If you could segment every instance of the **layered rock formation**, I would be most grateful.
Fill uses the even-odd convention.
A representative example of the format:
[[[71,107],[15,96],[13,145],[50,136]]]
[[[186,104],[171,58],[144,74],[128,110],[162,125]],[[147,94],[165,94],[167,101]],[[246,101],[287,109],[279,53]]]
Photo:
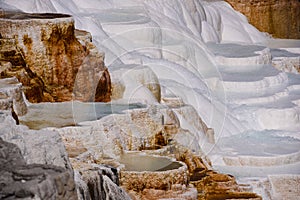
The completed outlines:
[[[299,48],[295,48],[291,49],[292,48],[289,48],[285,49],[273,49],[271,50],[272,56],[272,65],[276,68],[282,71],[298,74],[300,73],[300,50]],[[291,51],[294,50],[294,52]]]
[[[16,126],[9,112],[1,111],[0,116],[0,149],[1,153],[0,160],[1,179],[0,198],[3,199],[34,199],[38,198],[43,199],[64,199],[68,198],[72,199],[77,197],[76,189],[73,175],[73,171],[62,143],[59,136],[56,132],[49,132],[45,131],[41,132],[33,132],[22,126]]]
[[[201,154],[192,152],[188,148],[195,149],[188,143],[182,142],[178,134],[190,138],[191,132],[182,129],[176,114],[171,109],[175,109],[183,118],[189,113],[194,113],[185,105],[177,104],[170,99],[164,98],[170,107],[163,105],[130,110],[125,113],[109,115],[99,120],[90,122],[82,122],[79,127],[51,128],[38,131],[30,130],[24,126],[17,126],[8,111],[1,114],[0,128],[1,132],[0,137],[19,146],[19,152],[29,167],[38,172],[34,174],[27,168],[21,167],[24,173],[29,174],[32,179],[27,178],[15,180],[13,174],[20,172],[11,171],[5,172],[4,180],[9,180],[1,195],[15,194],[22,199],[24,195],[39,196],[48,199],[48,193],[69,195],[73,195],[74,189],[71,183],[73,179],[73,168],[75,174],[74,179],[77,186],[77,194],[79,199],[145,199],[177,198],[186,199],[206,199],[218,197],[231,198],[260,198],[256,195],[245,190],[235,182],[231,176],[219,174],[211,171],[209,162]],[[145,173],[134,170],[129,171],[124,168],[124,163],[120,157],[130,151],[141,150],[150,157],[150,161],[158,156],[167,156],[167,160],[177,160],[159,168],[152,172]],[[39,177],[41,173],[47,180],[47,190],[42,194],[38,188],[42,187],[45,182],[35,183],[35,174]],[[60,186],[60,180],[56,180],[57,174],[72,174],[63,180],[69,192],[61,192],[66,189]],[[27,181],[33,184],[24,187],[21,183],[21,191],[27,191],[24,193],[19,192],[18,186],[14,191],[11,189],[21,182]],[[60,136],[63,137],[71,162],[70,163]],[[209,130],[202,121],[198,126],[205,131]],[[132,164],[140,167],[139,159],[134,159]],[[228,181],[219,180],[216,176],[227,177]],[[51,173],[51,178],[46,175]]]
[[[232,5],[235,10],[239,11],[246,16],[251,24],[252,24],[261,31],[270,33],[273,37],[280,38],[296,39],[300,39],[300,29],[299,31],[300,23],[300,2],[297,0],[262,0],[264,1],[256,0],[225,0]]]
[[[17,199],[76,199],[77,196],[75,184],[72,173],[64,168],[51,165],[41,164],[27,164],[21,153],[20,149],[14,144],[6,142],[0,138],[0,185],[0,198],[4,200]]]
[[[117,196],[127,199],[126,190],[132,199],[164,199],[168,198],[195,199],[225,198],[246,199],[260,199],[260,197],[253,193],[248,188],[238,185],[234,178],[230,175],[220,174],[212,171],[209,161],[199,151],[194,145],[189,142],[180,141],[184,136],[188,140],[192,141],[195,139],[189,131],[181,128],[177,115],[172,111],[173,107],[182,117],[187,117],[191,109],[185,105],[177,105],[169,99],[165,98],[164,101],[168,101],[168,105],[172,105],[169,109],[164,106],[152,106],[145,108],[130,110],[122,114],[117,114],[109,115],[98,120],[89,122],[82,122],[79,127],[70,127],[50,129],[58,131],[63,138],[73,167],[77,176],[77,184],[80,183],[80,193],[83,199],[91,195],[95,197],[99,196],[100,188],[107,184],[109,179],[103,178],[102,174],[109,177],[116,177],[108,174],[116,173],[120,178],[120,185],[124,190],[117,187],[119,183],[118,179],[110,179],[110,187],[116,188]],[[176,159],[176,162],[169,162],[164,165],[164,161],[159,159],[167,157],[168,160]],[[103,171],[103,164],[113,166]],[[136,158],[126,157],[130,154],[137,154]],[[210,130],[206,126],[199,124],[206,131]],[[139,150],[143,152],[141,155],[138,154]],[[219,180],[219,176],[225,179]],[[129,164],[134,168],[127,167]],[[152,164],[147,166],[147,162]],[[143,160],[143,156],[147,157]]]
[[[17,111],[27,110],[24,100],[22,92],[20,88],[21,84],[14,78],[0,79],[1,86],[0,89],[1,93],[0,116],[0,182],[1,186],[0,191],[0,198],[3,199],[97,199],[107,199],[107,198],[124,200],[125,199],[130,199],[128,195],[118,186],[119,182],[117,170],[111,167],[98,165],[86,167],[81,166],[81,170],[75,170],[75,177],[74,175],[73,166],[71,166],[68,156],[73,157],[76,152],[74,151],[68,155],[60,135],[55,130],[42,130],[36,131],[28,129],[28,127],[21,125],[16,127],[16,122],[13,118],[12,111],[15,106]]]
[[[18,116],[26,115],[27,111],[27,107],[25,101],[24,97],[23,99],[22,84],[21,85],[16,78],[7,78],[5,79],[0,79],[0,110],[10,110],[14,113],[15,111]]]
[[[188,185],[188,179],[187,166],[183,162],[173,161],[166,157],[148,156],[137,154],[124,154],[121,159],[121,163],[125,164],[125,168],[121,172],[121,177],[120,181],[122,186],[129,190],[142,191],[145,189],[154,189],[169,190],[174,185]]]
[[[178,99],[172,100],[164,97],[162,101],[168,103],[155,106],[147,106],[147,108],[131,110],[121,114],[107,114],[100,121],[97,115],[92,122],[81,122],[77,124],[74,115],[70,115],[73,120],[72,127],[60,128],[50,128],[40,131],[29,130],[23,126],[16,128],[12,122],[10,116],[3,118],[0,128],[5,132],[0,135],[6,140],[17,144],[28,163],[52,164],[60,166],[72,173],[72,168],[74,169],[78,195],[79,199],[130,199],[125,190],[130,194],[133,199],[227,199],[262,199],[251,191],[251,187],[238,185],[234,178],[229,175],[217,173],[211,170],[211,166],[207,159],[201,154],[200,141],[206,141],[199,136],[202,134],[207,137],[210,144],[215,142],[214,131],[206,126],[195,109]],[[113,77],[116,99],[128,98],[129,100],[140,101],[137,97],[143,97],[146,103],[155,103],[160,100],[160,87],[156,76],[150,68],[142,66],[126,69],[118,69],[114,71],[116,77]],[[110,89],[106,84],[109,77],[104,75],[102,84],[95,87],[94,82],[94,76],[96,69],[89,67],[103,59],[103,55],[98,52],[90,42],[91,38],[88,33],[81,31],[76,33],[78,42],[89,51],[90,57],[82,61],[82,68],[78,69],[74,82],[73,93],[77,99],[85,101],[102,98],[100,94]],[[119,158],[130,151],[141,151],[153,158],[159,155],[178,160],[153,172],[139,172],[135,170],[129,171],[123,168],[124,162]],[[68,64],[68,59],[61,55],[61,50],[69,47],[59,39],[68,37],[55,30],[53,34],[54,38],[48,40],[47,45],[52,49],[46,49],[46,53],[53,50],[53,58],[60,63]],[[50,85],[56,97],[47,94],[48,89],[46,85],[41,87],[46,81],[25,65],[25,72],[38,82],[36,89],[41,89],[40,94],[51,101],[68,89],[66,85],[56,90]],[[252,61],[260,60],[270,62],[269,57],[264,57],[267,53],[256,56]],[[57,78],[61,71],[57,70],[58,74],[54,74],[50,82],[57,84],[61,83]],[[59,134],[61,135],[65,143],[72,166],[71,168]],[[70,118],[69,114],[62,113],[56,120]],[[12,72],[6,69],[14,67],[5,64],[4,76]],[[29,49],[26,45],[32,43],[26,36],[23,49]],[[84,111],[78,109],[80,116],[91,113],[89,109]],[[19,54],[12,54],[25,62],[22,50]],[[129,93],[136,89],[139,93],[135,96]],[[64,78],[70,80],[68,69]],[[141,164],[138,159],[133,161],[136,166]],[[15,50],[19,52],[19,47],[15,45]],[[63,103],[59,109],[65,109]],[[94,89],[91,96],[90,88]],[[47,111],[36,109],[37,112]],[[130,73],[120,78],[126,72]],[[43,117],[38,120],[46,121]],[[88,116],[85,121],[91,120]],[[108,164],[114,167],[107,166],[102,164]],[[60,124],[56,127],[66,126]],[[80,55],[82,51],[77,49]],[[70,97],[66,95],[64,100]],[[9,127],[13,127],[12,131]],[[119,187],[119,183],[123,188]]]
[[[14,121],[9,111],[0,111],[0,136],[3,140],[17,145],[21,152],[27,164],[49,164],[58,166],[66,169],[72,172],[72,168],[70,163],[63,143],[59,134],[55,131],[47,131],[43,130],[39,131],[33,131],[22,125],[16,126]]]
[[[104,200],[108,199],[125,200],[129,200],[131,199],[127,193],[119,186],[119,181],[118,172],[116,168],[111,167],[103,165],[97,165],[93,164],[95,165],[86,166],[86,168],[81,168],[79,171],[75,170],[75,179],[78,186],[78,199],[95,199]]]
[[[88,38],[87,33],[83,32],[77,32],[79,36],[79,40],[76,38],[73,18],[69,15],[59,14],[33,14],[8,12],[0,15],[0,20],[1,26],[0,31],[1,35],[0,40],[1,44],[0,51],[0,61],[9,61],[12,65],[1,71],[1,77],[9,77],[16,76],[24,86],[25,94],[29,101],[33,102],[50,101],[63,101],[70,100],[74,98],[84,101],[110,101],[111,90],[109,73],[103,63],[104,55],[98,52],[96,48]]]
[[[300,48],[269,48],[264,46],[252,45],[244,45],[228,43],[229,44],[219,44],[209,43],[208,48],[214,52],[216,61],[220,65],[225,65],[242,66],[246,64],[244,63],[255,65],[265,65],[270,64],[274,67],[281,71],[293,73],[297,74],[300,73]],[[231,55],[238,54],[238,56],[233,56]]]
[[[93,163],[89,164],[81,163],[79,168],[74,161],[71,166],[68,156],[73,157],[76,155],[76,150],[68,155],[60,136],[55,130],[47,130],[33,131],[22,125],[16,126],[9,111],[1,111],[0,114],[0,172],[0,182],[1,186],[0,191],[0,199],[37,199],[35,198],[45,199],[108,199],[106,198],[123,200],[130,199],[126,192],[118,186],[119,182],[118,174],[116,169],[111,167]],[[89,163],[90,161],[84,158],[85,162]]]

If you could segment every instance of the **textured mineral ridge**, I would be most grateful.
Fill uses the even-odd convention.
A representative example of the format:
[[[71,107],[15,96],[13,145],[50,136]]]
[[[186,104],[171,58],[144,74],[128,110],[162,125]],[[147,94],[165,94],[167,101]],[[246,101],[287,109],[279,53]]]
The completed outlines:
[[[77,196],[75,184],[72,173],[70,171],[58,166],[42,164],[27,164],[21,153],[20,149],[14,144],[3,141],[0,137],[0,199],[8,199],[6,200],[15,199],[77,199]]]
[[[1,77],[7,77],[16,76],[24,86],[25,95],[30,102],[53,101],[66,101],[74,99],[85,101],[110,101],[110,77],[106,67],[104,65],[104,55],[97,51],[96,47],[89,41],[79,41],[76,37],[75,33],[74,20],[70,15],[49,13],[38,14],[18,13],[6,12],[0,16],[0,32],[1,34],[0,61],[12,62],[12,67],[1,73]]]

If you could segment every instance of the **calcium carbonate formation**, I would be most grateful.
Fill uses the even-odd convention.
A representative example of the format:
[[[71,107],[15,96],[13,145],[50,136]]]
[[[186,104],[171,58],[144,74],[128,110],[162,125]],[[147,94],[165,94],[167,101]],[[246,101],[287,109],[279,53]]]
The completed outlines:
[[[300,134],[300,88],[299,67],[300,46],[299,41],[287,46],[283,46],[284,40],[273,40],[249,24],[245,16],[233,10],[231,6],[223,1],[181,0],[124,0],[120,1],[110,0],[73,0],[67,1],[53,0],[45,2],[40,0],[23,1],[17,0],[3,0],[1,4],[6,8],[19,9],[25,12],[56,12],[69,14],[74,17],[76,28],[89,31],[97,48],[105,53],[105,63],[112,77],[112,103],[132,103],[157,104],[161,102],[173,108],[181,128],[187,130],[189,134],[178,134],[176,139],[181,145],[196,151],[201,149],[210,160],[214,169],[234,175],[242,182],[250,183],[253,189],[265,199],[291,199],[300,194],[299,188],[295,187],[300,182]],[[102,118],[101,121],[112,120],[116,123],[120,120],[125,124],[126,120],[119,116]],[[85,132],[87,128],[93,135],[98,131],[90,126],[77,128],[79,132]],[[142,141],[128,141],[119,145],[128,147],[133,144],[141,144]],[[122,131],[120,135],[109,135],[115,138],[114,142],[124,137]],[[117,154],[108,148],[102,150],[112,156]],[[63,136],[72,131],[67,128],[60,130]],[[130,133],[132,138],[138,131]],[[83,139],[87,143],[91,144],[94,142]],[[150,116],[156,116],[152,109]],[[96,136],[103,139],[106,135]],[[290,189],[284,191],[282,187]],[[108,131],[113,132],[111,127]]]

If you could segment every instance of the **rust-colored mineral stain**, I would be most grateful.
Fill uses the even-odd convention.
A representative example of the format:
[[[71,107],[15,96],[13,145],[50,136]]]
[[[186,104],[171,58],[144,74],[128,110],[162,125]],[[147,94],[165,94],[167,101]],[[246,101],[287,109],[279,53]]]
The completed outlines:
[[[32,40],[26,33],[23,37],[23,42],[26,47],[30,47],[31,49],[32,44]]]
[[[49,38],[46,38],[46,35],[44,31],[42,31],[41,36],[43,42],[46,48],[46,51],[50,58],[50,62],[54,62],[54,65],[52,73],[52,80],[47,80],[49,85],[53,85],[62,86],[70,91],[72,91],[74,84],[76,73],[78,70],[87,54],[81,44],[77,40],[74,35],[74,26],[69,26],[65,32],[56,26],[52,31]],[[58,96],[57,101],[60,101],[60,98]]]
[[[107,102],[110,101],[111,91],[111,85],[110,76],[103,62],[103,57],[98,56],[99,53],[92,44],[81,44],[75,35],[75,31],[74,22],[70,15],[51,13],[32,13],[6,12],[0,16],[5,23],[14,24],[5,34],[6,39],[0,41],[4,49],[2,53],[3,61],[8,61],[12,63],[11,69],[1,73],[1,77],[11,76],[15,76],[22,82],[26,96],[30,102],[54,101],[59,102],[73,100],[74,87],[78,87],[78,100],[87,101]],[[78,79],[78,74],[81,68],[83,72]],[[50,20],[56,18],[65,18],[67,19],[54,20]],[[25,31],[15,31],[14,28],[20,29]],[[14,41],[5,41],[9,38]],[[21,21],[22,19],[27,20],[26,22]]]
[[[109,73],[107,69],[103,72],[103,74],[98,83],[95,94],[95,101],[98,102],[109,102],[111,99],[111,81]]]

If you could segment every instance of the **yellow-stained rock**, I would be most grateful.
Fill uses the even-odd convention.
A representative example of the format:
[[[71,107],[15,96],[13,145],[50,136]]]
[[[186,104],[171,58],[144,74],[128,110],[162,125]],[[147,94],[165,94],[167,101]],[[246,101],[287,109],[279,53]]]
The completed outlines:
[[[296,39],[300,39],[300,1],[296,0],[225,0],[232,5],[234,9],[240,12],[246,16],[251,24],[252,24],[261,31],[270,33],[274,37],[279,38]]]
[[[85,101],[110,101],[111,90],[109,73],[104,65],[104,54],[99,52],[87,37],[85,32],[76,32],[79,36],[78,40],[75,33],[74,20],[71,15],[49,13],[39,14],[34,14],[15,12],[6,12],[0,16],[0,31],[1,35],[0,40],[1,45],[0,50],[0,61],[8,61],[12,63],[12,68],[1,73],[1,77],[7,77],[16,76],[25,87],[25,95],[31,102],[54,101],[66,101],[74,99]]]

